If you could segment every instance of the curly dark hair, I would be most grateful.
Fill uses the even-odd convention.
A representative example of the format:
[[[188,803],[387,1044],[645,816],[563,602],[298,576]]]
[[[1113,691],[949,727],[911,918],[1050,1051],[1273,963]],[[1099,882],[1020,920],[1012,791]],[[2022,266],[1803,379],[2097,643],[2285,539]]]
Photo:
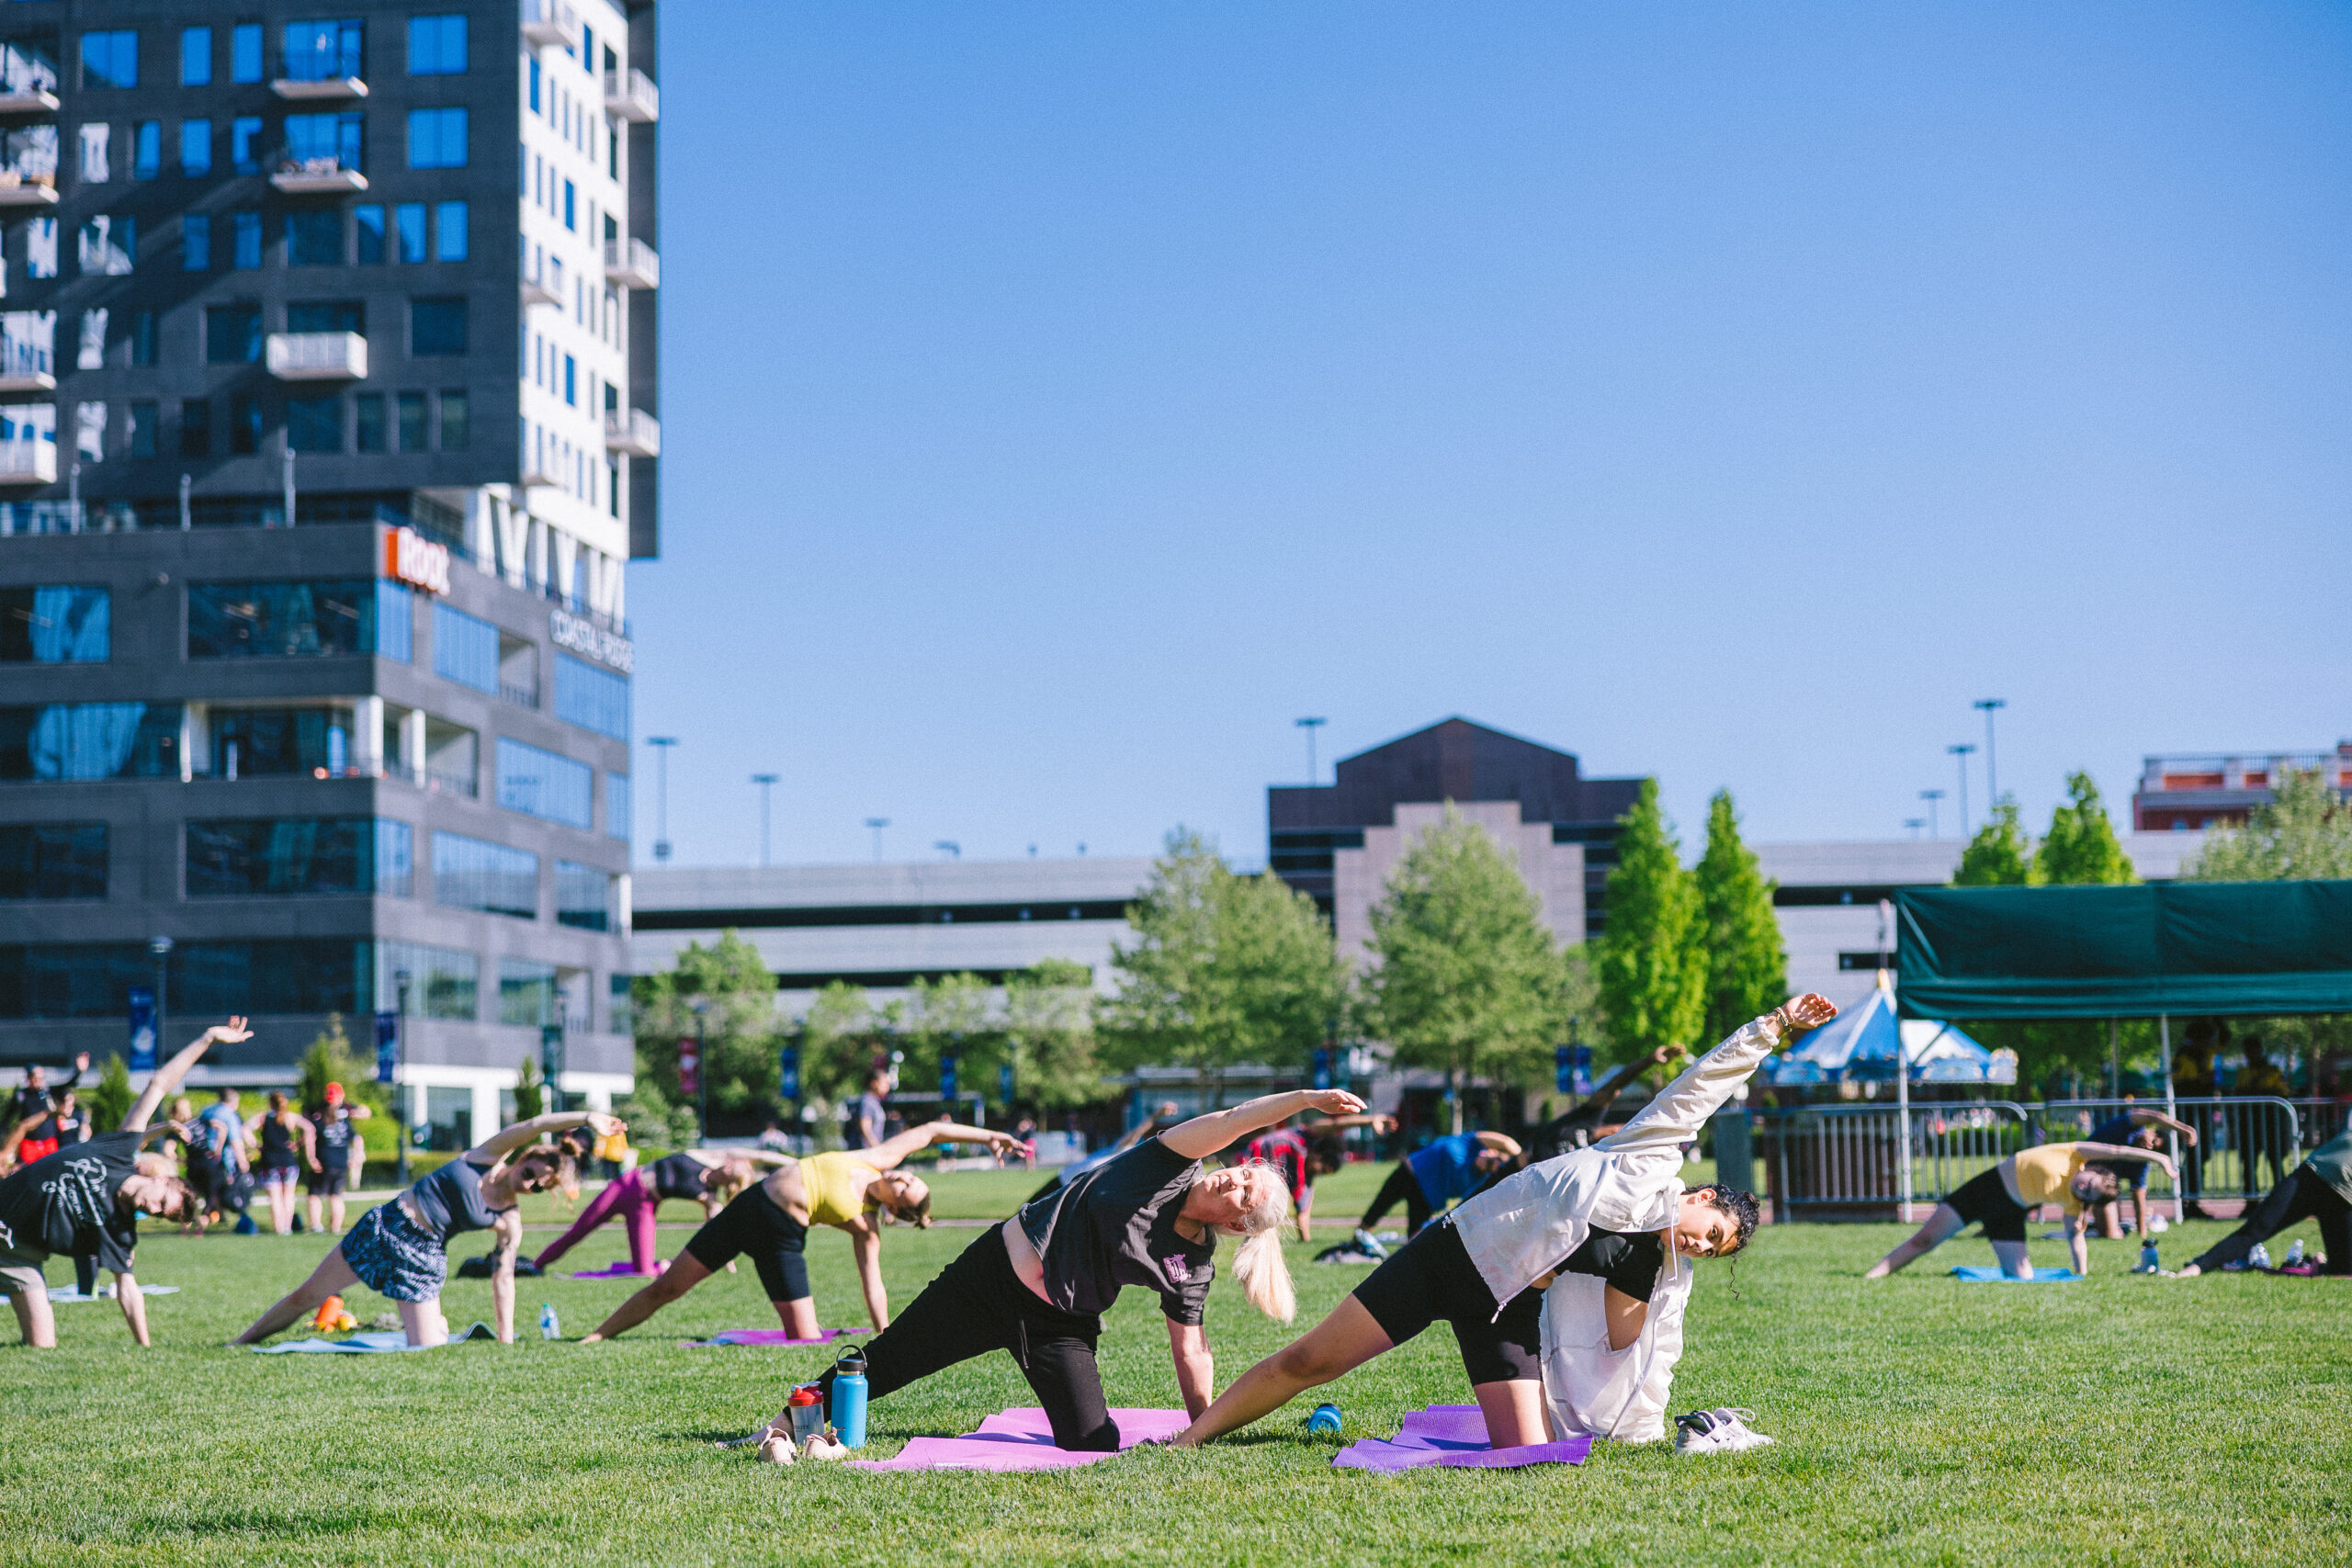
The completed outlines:
[[[1744,1249],[1759,1223],[1760,1213],[1756,1195],[1744,1190],[1717,1186],[1712,1190],[1711,1205],[1732,1219],[1736,1226],[1736,1235],[1732,1246],[1717,1256],[1731,1256]]]

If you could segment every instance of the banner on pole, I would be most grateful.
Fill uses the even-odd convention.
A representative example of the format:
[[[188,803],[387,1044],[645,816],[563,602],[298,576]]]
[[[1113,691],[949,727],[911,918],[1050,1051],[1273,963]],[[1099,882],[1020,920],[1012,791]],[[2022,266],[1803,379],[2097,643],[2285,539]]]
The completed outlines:
[[[943,1101],[952,1105],[958,1097],[958,1077],[959,1060],[956,1055],[948,1055],[941,1058],[939,1072],[939,1096]]]
[[[390,1084],[395,1083],[398,1063],[400,1016],[395,1010],[384,1010],[375,1014],[376,1079],[379,1083]]]
[[[1562,1045],[1555,1047],[1555,1092],[1582,1096],[1590,1095],[1594,1087],[1590,1075],[1591,1047]]]
[[[133,1071],[153,1071],[158,1064],[158,1030],[154,993],[152,987],[131,987],[128,992],[130,1028],[130,1068]]]
[[[1000,1102],[1009,1108],[1013,1101],[1016,1085],[1013,1066],[1009,1062],[1001,1064],[998,1078]]]
[[[684,1096],[693,1097],[700,1093],[701,1066],[699,1046],[693,1037],[684,1037],[678,1041],[678,1077],[680,1091]]]
[[[1333,1051],[1328,1046],[1315,1048],[1312,1058],[1312,1087],[1319,1091],[1333,1088]]]
[[[786,1043],[779,1049],[778,1067],[779,1071],[778,1095],[781,1100],[797,1100],[801,1098],[800,1077],[800,1053],[797,1043]]]

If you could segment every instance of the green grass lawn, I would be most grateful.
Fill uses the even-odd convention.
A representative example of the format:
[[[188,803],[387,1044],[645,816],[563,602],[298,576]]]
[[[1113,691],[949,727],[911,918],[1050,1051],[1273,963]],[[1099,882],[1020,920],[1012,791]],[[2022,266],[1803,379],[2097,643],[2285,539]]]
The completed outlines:
[[[1304,1436],[1304,1404],[1203,1453],[1141,1452],[1064,1474],[873,1474],[806,1465],[776,1470],[710,1443],[752,1427],[824,1362],[817,1350],[682,1349],[684,1337],[774,1323],[751,1270],[717,1278],[630,1338],[603,1347],[541,1343],[528,1325],[550,1300],[574,1338],[630,1289],[625,1281],[523,1280],[524,1343],[384,1357],[262,1357],[220,1345],[319,1259],[324,1238],[148,1237],[140,1271],[183,1292],[149,1303],[157,1348],[136,1354],[111,1304],[60,1306],[61,1350],[0,1349],[0,1543],[6,1560],[44,1562],[1428,1562],[2124,1563],[2343,1560],[2352,1503],[2352,1293],[2342,1282],[2235,1276],[2181,1282],[2129,1276],[2132,1243],[2094,1243],[2094,1280],[2066,1287],[1959,1286],[1941,1269],[1991,1258],[1982,1241],[1957,1242],[1897,1280],[1865,1285],[1859,1273],[1901,1234],[1892,1225],[1768,1229],[1736,1268],[1702,1264],[1675,1405],[1747,1404],[1779,1446],[1733,1459],[1677,1459],[1667,1447],[1600,1448],[1585,1467],[1377,1477],[1329,1467],[1339,1440]],[[1334,1386],[1351,1437],[1389,1434],[1408,1409],[1468,1398],[1450,1335],[1441,1327]],[[991,1356],[878,1404],[871,1455],[1032,1400],[1008,1357]],[[1108,1320],[1102,1363],[1114,1404],[1172,1404],[1165,1337],[1150,1300],[1131,1292]],[[1224,1382],[1294,1332],[1258,1318],[1221,1280],[1208,1322]],[[904,1303],[976,1231],[891,1232],[883,1251],[894,1300]],[[825,1321],[855,1321],[847,1239],[820,1232],[808,1253]],[[1027,1190],[1023,1171],[944,1178],[940,1208],[963,1213]],[[1333,1305],[1363,1271],[1310,1265],[1295,1247],[1304,1326]],[[446,1305],[458,1325],[489,1314],[487,1283],[453,1280]],[[2222,1231],[2196,1224],[2163,1238],[2168,1264]],[[1335,1213],[1360,1202],[1374,1171],[1330,1183]],[[574,1257],[595,1268],[626,1252],[611,1229]],[[661,1233],[665,1256],[689,1234],[683,1223]]]

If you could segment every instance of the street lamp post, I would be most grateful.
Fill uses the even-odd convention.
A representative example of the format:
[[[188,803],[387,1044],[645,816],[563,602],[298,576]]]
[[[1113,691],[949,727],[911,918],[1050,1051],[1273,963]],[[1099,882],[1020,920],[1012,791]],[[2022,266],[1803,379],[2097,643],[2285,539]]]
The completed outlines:
[[[165,1035],[167,959],[175,945],[173,939],[167,935],[158,935],[151,939],[148,945],[155,965],[154,1028],[159,1064],[161,1060]]]
[[[698,1128],[701,1141],[707,1144],[708,1137],[707,1116],[709,1068],[707,1043],[707,1018],[709,1005],[707,1001],[697,1000],[691,1005],[696,1021],[696,1055],[697,1066],[696,1088]]]
[[[671,856],[672,848],[667,830],[667,761],[670,750],[680,744],[676,737],[650,737],[648,743],[656,749],[657,769],[657,837],[653,847],[656,862],[666,863]]]
[[[404,1077],[406,1020],[412,980],[412,972],[402,968],[395,973],[395,989],[393,1105],[397,1145],[395,1181],[402,1190],[409,1184],[409,1120],[408,1088]]]
[[[2006,706],[2006,699],[1982,699],[1973,705],[1984,713],[1986,730],[1985,750],[1987,761],[1987,789],[1988,811],[1999,803],[1995,761],[1995,716],[1996,711]]]
[[[877,864],[882,859],[882,831],[891,825],[891,819],[885,817],[871,817],[864,819],[864,825],[874,833],[874,860]]]
[[[1918,792],[1919,797],[1927,802],[1928,809],[1928,837],[1935,840],[1940,837],[1938,818],[1939,803],[1946,792],[1940,789],[1928,789]]]
[[[1964,840],[1970,835],[1966,784],[1967,757],[1977,749],[1972,744],[1962,743],[1948,746],[1947,750],[1957,758],[1958,776],[1958,803],[1961,818],[1962,835]]]
[[[764,868],[770,864],[770,808],[773,785],[779,781],[780,775],[773,773],[762,773],[751,775],[751,782],[759,786],[761,795],[760,834],[760,865]]]
[[[1328,722],[1324,716],[1310,716],[1295,719],[1295,725],[1305,732],[1307,750],[1307,785],[1314,786],[1317,782],[1316,761],[1316,738],[1317,729]]]

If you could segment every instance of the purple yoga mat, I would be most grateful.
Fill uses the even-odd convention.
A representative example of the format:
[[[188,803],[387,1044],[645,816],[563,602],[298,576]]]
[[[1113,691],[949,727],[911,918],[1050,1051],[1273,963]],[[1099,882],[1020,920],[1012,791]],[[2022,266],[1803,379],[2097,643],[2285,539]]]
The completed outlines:
[[[1407,1414],[1395,1440],[1360,1439],[1338,1452],[1332,1465],[1389,1473],[1430,1465],[1456,1468],[1511,1468],[1538,1463],[1582,1464],[1589,1456],[1592,1440],[1589,1436],[1499,1450],[1488,1447],[1483,1416],[1477,1405],[1433,1405]]]
[[[716,1335],[706,1340],[690,1342],[692,1348],[707,1348],[718,1346],[803,1346],[830,1344],[835,1338],[867,1332],[861,1328],[821,1329],[816,1338],[799,1338],[784,1330],[730,1330]]]
[[[577,1279],[637,1278],[652,1278],[650,1274],[640,1276],[629,1262],[621,1259],[602,1269],[590,1271],[573,1271],[570,1277]]]
[[[857,1468],[888,1471],[937,1469],[983,1470],[1002,1472],[1083,1466],[1111,1456],[1105,1453],[1064,1450],[1054,1446],[1047,1418],[1041,1408],[1021,1407],[986,1417],[975,1432],[958,1437],[917,1437],[889,1461],[851,1461]],[[1109,1413],[1119,1428],[1122,1450],[1141,1441],[1170,1438],[1189,1425],[1189,1416],[1182,1410],[1114,1408]]]

